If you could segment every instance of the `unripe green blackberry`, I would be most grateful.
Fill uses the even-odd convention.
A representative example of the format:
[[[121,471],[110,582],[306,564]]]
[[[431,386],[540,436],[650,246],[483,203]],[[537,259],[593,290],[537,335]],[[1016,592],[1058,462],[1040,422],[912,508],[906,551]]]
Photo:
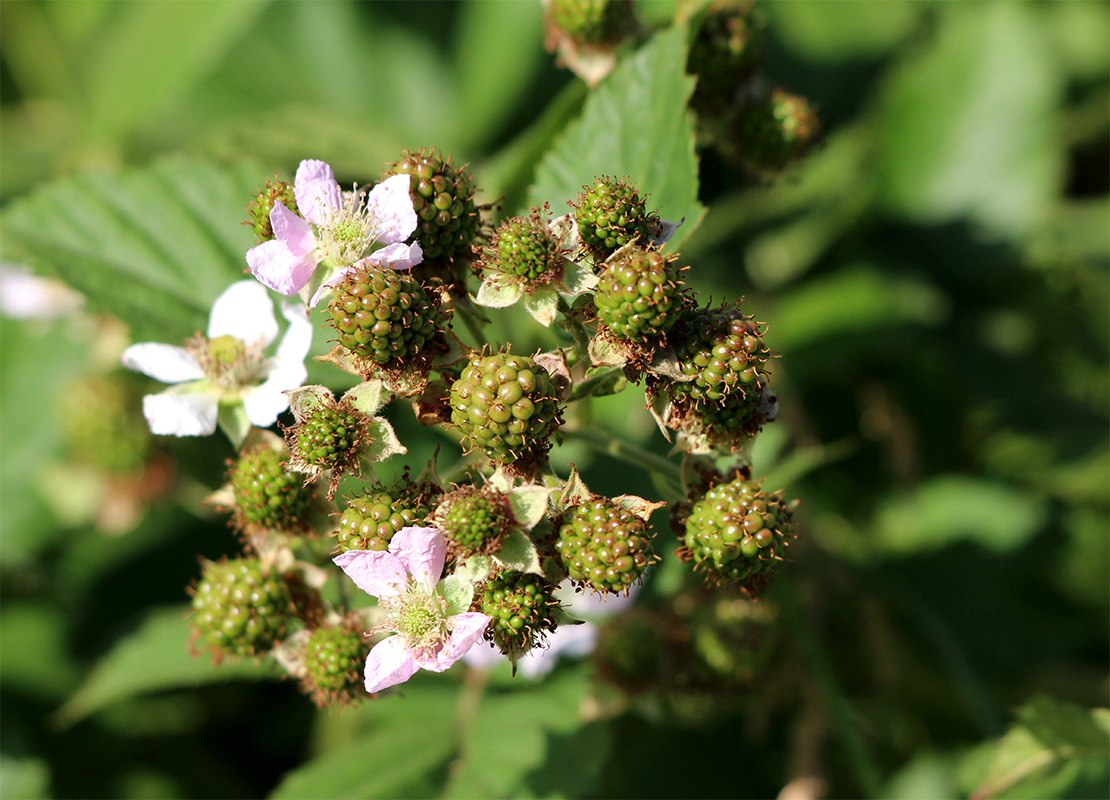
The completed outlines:
[[[490,487],[481,490],[471,486],[463,486],[445,496],[434,514],[435,524],[448,539],[450,552],[464,558],[475,554],[488,555],[496,553],[514,526],[514,520],[506,495]]]
[[[348,502],[339,524],[337,552],[344,552],[348,550],[386,550],[394,534],[405,527],[422,525],[429,517],[432,509],[413,496],[408,496],[403,492],[387,492],[379,483]]]
[[[355,354],[388,369],[427,360],[440,329],[441,313],[438,305],[412,275],[390,268],[371,265],[350,271],[335,288],[329,306],[332,324],[336,331],[339,344]]]
[[[468,253],[477,236],[480,225],[480,212],[473,199],[474,191],[464,167],[455,168],[450,157],[444,162],[439,150],[420,150],[415,153],[405,152],[402,158],[387,169],[387,175],[410,174],[410,193],[419,222],[415,237],[421,246],[425,261],[447,260]]]
[[[688,397],[695,405],[705,401],[718,402],[733,392],[758,395],[760,391],[760,377],[771,354],[762,340],[762,332],[752,316],[742,315],[738,303],[732,307],[704,308],[688,311],[671,331],[671,340],[683,372],[693,380],[687,382],[677,382],[672,386],[676,401]]]
[[[341,477],[350,473],[361,474],[361,458],[371,440],[369,429],[370,418],[347,402],[331,400],[310,406],[297,414],[299,423],[284,430],[292,455],[290,466],[295,471],[309,475],[311,480],[330,470],[332,474],[327,495],[329,501],[333,498]]]
[[[564,259],[558,238],[548,225],[545,215],[534,209],[530,215],[514,217],[504,221],[494,233],[482,264],[484,269],[505,274],[525,283],[548,283],[560,278]]]
[[[737,445],[758,434],[764,425],[774,420],[777,412],[776,397],[768,388],[766,380],[761,375],[757,380],[757,387],[742,392],[732,392],[716,403],[707,403],[697,407],[696,418],[701,430],[717,443]]]
[[[564,33],[579,43],[598,44],[619,39],[623,31],[633,19],[631,4],[626,0],[551,0],[549,11],[550,21]]]
[[[141,385],[134,382],[135,373],[123,372],[104,375],[90,375],[70,382],[58,395],[58,409],[67,447],[67,457],[79,463],[88,464],[112,473],[134,473],[142,471],[153,442],[152,436],[142,414]]]
[[[574,507],[565,514],[563,523],[559,530],[555,548],[570,577],[576,584],[588,586],[598,592],[619,593],[628,589],[657,558],[651,547],[652,534],[648,530],[645,520],[607,498],[598,497]]]
[[[302,486],[302,477],[286,470],[281,453],[266,445],[261,445],[243,453],[231,468],[230,480],[236,503],[236,522],[238,526],[256,525],[271,529],[290,531],[305,528],[312,503],[313,493]]]
[[[305,677],[305,688],[310,691],[318,707],[346,702],[365,695],[362,678],[363,665],[370,650],[369,642],[362,632],[344,625],[333,627],[322,627],[315,629],[307,642],[304,653]]]
[[[659,217],[647,211],[646,196],[642,199],[632,184],[607,176],[595,179],[594,186],[584,186],[575,201],[569,204],[574,207],[580,235],[583,242],[600,254],[607,255],[638,236],[645,242],[651,232],[659,223]]]
[[[663,678],[668,668],[668,652],[664,620],[634,608],[627,612],[616,616],[606,621],[599,631],[597,644],[593,654],[593,660],[603,678],[629,692],[641,692],[659,683]]]
[[[684,543],[695,563],[712,577],[741,584],[746,589],[752,591],[766,584],[782,556],[792,524],[792,514],[779,492],[769,494],[760,489],[760,483],[738,478],[710,489],[695,503],[686,521]]]
[[[275,238],[270,219],[270,213],[274,205],[275,200],[280,200],[292,213],[299,214],[293,185],[276,179],[272,181],[267,179],[265,186],[258,191],[246,208],[250,215],[250,219],[243,224],[249,224],[256,235],[259,244]]]
[[[549,436],[561,423],[555,389],[548,373],[531,358],[507,353],[492,355],[475,355],[451,388],[451,421],[463,430],[463,446],[468,449],[482,448],[491,460],[498,463],[512,463],[528,455],[540,455],[546,452]]]
[[[555,630],[557,622],[555,612],[558,603],[553,597],[553,587],[538,575],[506,570],[491,577],[485,585],[481,598],[480,611],[492,618],[485,632],[485,638],[494,643],[505,655],[523,654],[542,641],[546,632]]]
[[[682,306],[682,285],[673,263],[674,257],[669,259],[656,251],[633,248],[607,263],[601,274],[594,298],[599,320],[620,337],[639,343],[645,343],[659,338],[669,330],[677,320]]]
[[[805,98],[791,94],[780,88],[775,88],[767,99],[755,105],[746,112],[740,121],[738,134],[742,144],[743,157],[752,167],[774,171],[782,170],[792,162],[802,157],[816,141],[820,132],[820,125],[814,109]]]
[[[246,656],[263,654],[269,651],[284,633],[285,625],[293,610],[292,600],[287,585],[276,572],[267,573],[258,559],[243,558],[218,562],[205,562],[203,574],[194,591],[192,625],[204,642],[219,654]]]
[[[696,32],[690,46],[686,72],[697,77],[697,83],[689,105],[701,114],[720,116],[736,101],[738,89],[749,80],[762,57],[762,31],[758,20],[754,19],[751,0],[714,0],[704,11],[698,23]]]

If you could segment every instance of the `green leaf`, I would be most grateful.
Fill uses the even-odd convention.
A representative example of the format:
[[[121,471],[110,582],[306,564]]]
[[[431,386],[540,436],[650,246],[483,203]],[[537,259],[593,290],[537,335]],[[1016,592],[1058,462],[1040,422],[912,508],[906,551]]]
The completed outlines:
[[[66,638],[67,617],[59,610],[45,605],[18,601],[7,601],[0,614],[0,624],[4,645],[0,650],[0,674],[5,690],[17,689],[35,693],[57,701],[61,701],[78,681],[78,669],[67,651]]]
[[[523,288],[517,283],[497,281],[494,277],[490,277],[480,285],[478,293],[474,299],[475,304],[492,308],[502,308],[510,306],[517,302],[523,294]]]
[[[470,729],[465,759],[458,765],[444,796],[448,798],[496,798],[550,796],[592,796],[598,792],[597,767],[607,751],[608,741],[593,739],[591,752],[580,753],[583,760],[565,761],[552,742],[570,739],[583,725],[580,709],[588,688],[587,669],[560,670],[535,688],[486,693]],[[540,779],[544,764],[551,765],[560,785],[543,787],[529,784],[549,783],[550,775]],[[574,763],[574,769],[567,769],[566,763]]]
[[[880,171],[885,180],[884,193],[887,204],[917,221],[934,224],[968,215],[996,234],[1017,236],[1046,221],[1062,178],[1065,156],[1054,118],[1062,86],[1036,6],[1013,3],[956,3],[937,6],[940,22],[933,46],[902,65],[886,86],[880,117]]]
[[[281,673],[272,662],[247,659],[230,660],[216,666],[208,654],[190,655],[189,648],[191,631],[186,618],[188,607],[165,607],[152,610],[138,629],[118,642],[93,670],[85,682],[56,713],[56,721],[65,728],[118,700],[153,691],[200,686],[204,684],[240,679],[256,680],[276,677]]]
[[[806,56],[821,60],[835,61],[880,55],[891,48],[912,31],[921,15],[923,5],[909,0],[853,0],[849,2],[797,2],[768,4],[764,9],[773,17],[772,28],[790,47]]]
[[[1110,768],[1110,731],[1107,726],[1109,712],[1105,709],[1087,710],[1071,704],[1061,703],[1041,694],[1017,711],[1018,723],[998,742],[984,778],[971,794],[971,798],[986,798],[999,796],[1044,797],[1063,796],[1074,782],[1091,780],[1092,773],[1106,773]],[[1105,788],[1105,776],[1100,782]]]
[[[232,282],[243,279],[246,251],[255,243],[242,210],[261,181],[253,170],[245,167],[231,171],[194,158],[171,157],[139,170],[130,170],[120,174],[88,174],[52,183],[10,204],[0,216],[4,260],[28,263],[42,273],[56,276],[87,296],[91,310],[112,313],[131,326],[133,339],[179,343],[196,331],[206,329],[211,304]]]
[[[561,208],[598,175],[629,176],[641,193],[651,193],[650,206],[657,206],[662,219],[673,221],[685,220],[668,245],[674,249],[698,226],[705,209],[697,202],[698,180],[692,119],[686,105],[695,81],[685,74],[686,30],[679,25],[655,35],[642,49],[619,64],[590,96],[578,121],[568,126],[537,167],[536,181],[529,191],[529,202],[534,207],[550,201],[552,208]]]
[[[270,797],[275,799],[303,800],[307,798],[350,799],[421,797],[438,796],[440,771],[455,752],[455,692],[441,684],[419,683],[414,679],[402,687],[402,696],[366,702],[363,713],[370,729],[367,734],[344,747],[330,749],[287,775]]]
[[[511,491],[507,496],[514,518],[518,524],[525,528],[532,528],[547,513],[550,490],[541,486],[524,486]]]
[[[889,502],[877,513],[878,538],[883,547],[891,551],[904,553],[939,548],[957,541],[969,539],[997,552],[1005,552],[1019,547],[1042,526],[1047,511],[1043,501],[1006,485],[969,476],[941,475],[921,484],[912,494]]]
[[[3,753],[0,757],[0,797],[13,800],[37,800],[51,797],[50,788],[50,766],[44,758],[19,758]]]

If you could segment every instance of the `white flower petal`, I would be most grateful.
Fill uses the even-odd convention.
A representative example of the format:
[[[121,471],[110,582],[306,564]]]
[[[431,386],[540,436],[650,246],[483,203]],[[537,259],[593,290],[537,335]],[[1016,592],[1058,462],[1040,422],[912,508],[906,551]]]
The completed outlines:
[[[23,267],[4,265],[0,267],[0,314],[17,319],[29,319],[33,318],[52,319],[65,316],[80,308],[84,303],[84,297],[71,289],[60,281],[35,275]]]
[[[169,392],[145,396],[143,400],[143,411],[152,432],[157,435],[190,436],[201,436],[210,435],[216,431],[218,412],[219,392],[208,391],[201,393],[179,394]]]
[[[582,657],[592,652],[596,645],[598,630],[595,625],[587,622],[579,625],[562,625],[547,637],[547,648],[534,648],[518,661],[518,667],[524,676],[532,678],[546,674],[554,667],[560,657]]]
[[[262,284],[286,296],[291,296],[297,293],[308,281],[315,269],[317,260],[312,249],[306,254],[299,254],[293,250],[281,239],[273,239],[256,246],[247,252],[246,259],[252,273]]]
[[[298,209],[305,219],[318,225],[323,224],[332,210],[338,210],[342,204],[341,194],[332,169],[327,163],[317,160],[303,160],[299,166],[295,177],[294,192]]]
[[[447,550],[446,537],[435,527],[405,527],[398,531],[390,541],[388,551],[401,561],[415,580],[431,592],[439,581],[443,570]]]
[[[244,280],[232,284],[216,300],[211,308],[207,338],[212,339],[225,335],[230,335],[250,345],[268,345],[276,339],[279,331],[273,308],[273,303],[266,287],[255,280]]]
[[[298,303],[283,303],[281,307],[282,316],[290,323],[278,347],[275,359],[275,363],[283,366],[290,362],[303,363],[311,348],[314,330],[306,308]],[[296,388],[292,386],[287,388]]]
[[[405,241],[416,230],[418,219],[409,192],[411,180],[408,174],[399,174],[391,177],[374,187],[367,197],[366,206],[367,213],[378,221],[377,240],[385,244],[391,244]]]
[[[199,380],[204,377],[204,372],[189,353],[184,348],[167,344],[150,342],[131,345],[123,353],[121,359],[124,366],[130,369],[141,372],[162,382],[173,384]]]
[[[422,262],[423,253],[419,243],[408,245],[401,243],[394,243],[376,251],[357,264],[369,263],[381,266],[388,266],[396,270],[407,270]]]
[[[283,376],[276,374],[272,374],[262,385],[242,389],[239,394],[248,417],[253,425],[260,428],[267,428],[275,424],[279,415],[289,408],[289,399],[284,393],[285,389],[279,387]],[[303,383],[303,376],[298,384]],[[297,388],[293,386],[284,388]]]
[[[372,693],[406,681],[419,670],[419,665],[404,647],[400,636],[393,636],[379,643],[372,649],[365,662],[364,679],[366,691]]]

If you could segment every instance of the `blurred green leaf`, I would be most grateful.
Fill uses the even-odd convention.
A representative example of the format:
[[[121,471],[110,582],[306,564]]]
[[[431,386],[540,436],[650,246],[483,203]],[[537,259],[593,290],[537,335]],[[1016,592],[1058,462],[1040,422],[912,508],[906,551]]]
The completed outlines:
[[[1003,552],[1018,548],[1042,526],[1046,515],[1045,503],[1038,498],[1006,485],[970,476],[942,475],[923,483],[909,495],[889,500],[876,516],[879,543],[889,551],[903,553],[934,549],[968,538],[991,550]]]
[[[1055,45],[1056,55],[1076,77],[1087,79],[1105,78],[1110,68],[1110,4],[1095,2],[1063,2],[1046,4],[1041,9],[1046,16]]]
[[[1064,797],[1074,783],[1088,784],[1093,778],[1098,786],[1097,774],[1103,775],[1101,782],[1103,789],[1110,774],[1110,711],[1103,709],[1086,710],[1072,704],[1061,703],[1041,694],[1017,710],[1018,723],[998,742],[984,778],[971,795],[972,799],[998,797]]]
[[[770,15],[772,30],[793,49],[807,57],[830,62],[862,57],[874,57],[891,49],[912,31],[921,15],[923,4],[906,0],[810,0],[784,3],[769,3],[762,7]]]
[[[67,727],[113,702],[142,693],[198,686],[203,684],[242,679],[256,680],[277,677],[281,672],[271,661],[246,659],[229,660],[217,666],[208,652],[194,656],[189,653],[191,630],[186,618],[187,607],[166,607],[151,610],[137,630],[119,641],[115,646],[94,668],[83,684],[56,713],[56,720],[62,727]]]
[[[864,333],[909,324],[936,324],[944,318],[947,308],[943,296],[933,287],[914,278],[886,273],[870,265],[862,264],[844,268],[832,275],[810,281],[792,291],[783,293],[771,318],[771,327],[775,347],[788,351],[841,335]]]
[[[39,758],[21,758],[2,753],[0,757],[0,797],[4,800],[43,800],[50,797],[50,769],[47,760]]]
[[[51,183],[6,207],[1,217],[5,260],[26,261],[45,274],[55,275],[87,296],[91,309],[111,312],[131,326],[133,339],[179,343],[197,330],[205,330],[211,302],[232,282],[243,278],[246,251],[255,243],[242,210],[261,181],[249,166],[228,170],[188,157],[169,157],[146,168],[115,175],[88,174]]]
[[[450,798],[502,798],[534,796],[525,777],[543,765],[551,755],[549,751],[553,736],[567,734],[582,726],[581,706],[588,686],[587,670],[580,668],[561,670],[537,685],[505,691],[487,690],[470,729],[463,761],[453,775],[444,796]],[[556,795],[572,797],[594,794],[600,787],[589,783],[588,762],[575,764],[574,770],[561,770],[564,786]],[[596,749],[587,757],[598,762],[604,755],[604,747]]]
[[[76,665],[67,651],[67,617],[58,609],[43,604],[9,601],[4,604],[0,617],[0,680],[6,690],[30,691],[60,701],[77,682],[78,674]]]
[[[879,169],[886,182],[882,192],[890,206],[919,222],[934,224],[968,215],[998,235],[1024,234],[1048,218],[1063,170],[1063,153],[1053,127],[1061,83],[1035,8],[1032,4],[1000,3],[949,3],[936,6],[940,19],[935,41],[920,54],[906,61],[887,83],[881,104]]]
[[[675,222],[686,219],[667,246],[673,249],[698,226],[705,210],[697,201],[698,179],[692,120],[686,105],[695,81],[685,74],[686,47],[684,27],[676,27],[658,34],[638,52],[621,62],[588,98],[580,119],[568,126],[537,167],[536,181],[529,191],[529,203],[537,207],[548,201],[557,213],[598,175],[629,176],[641,193],[650,193],[649,208],[657,204],[661,218]]]
[[[294,799],[316,798],[362,800],[373,798],[429,797],[438,795],[443,769],[456,749],[456,695],[454,687],[431,681],[417,682],[415,678],[403,687],[401,696],[370,700],[359,712],[368,725],[368,733],[347,746],[331,749],[286,775],[270,797]]]
[[[956,786],[956,774],[957,766],[953,757],[926,750],[915,755],[913,759],[892,777],[882,795],[885,800],[957,800],[960,794]]]

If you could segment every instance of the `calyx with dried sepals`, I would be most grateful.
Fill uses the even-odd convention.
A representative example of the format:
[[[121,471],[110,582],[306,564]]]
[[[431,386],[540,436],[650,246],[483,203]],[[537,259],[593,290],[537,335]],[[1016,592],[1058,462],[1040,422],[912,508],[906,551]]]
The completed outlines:
[[[283,635],[294,610],[289,588],[275,568],[266,566],[259,559],[241,558],[216,562],[203,561],[203,572],[193,591],[191,624],[197,636],[220,657],[227,655],[244,656],[266,654]]]
[[[424,262],[416,268],[420,274],[427,272],[447,283],[461,283],[465,276],[465,265],[469,263],[471,247],[478,242],[481,225],[481,210],[474,200],[474,189],[464,167],[455,168],[450,157],[444,160],[439,150],[421,148],[416,153],[405,151],[401,159],[386,168],[387,175],[406,174],[410,176],[410,195],[419,220],[415,238],[423,250]]]
[[[694,504],[685,522],[685,529],[679,554],[683,560],[691,561],[711,579],[738,584],[747,591],[753,593],[766,584],[773,574],[787,544],[793,522],[792,512],[783,500],[781,490],[769,494],[761,489],[762,482],[740,476],[729,482],[713,486]]]
[[[615,594],[625,592],[642,577],[647,567],[659,560],[650,545],[654,535],[648,528],[648,521],[652,512],[666,504],[655,503],[630,495],[609,498],[593,494],[587,489],[575,470],[559,494],[555,507],[563,512],[554,546],[557,557],[576,586],[592,588],[595,592]]]
[[[257,238],[258,244],[275,238],[270,217],[275,201],[281,201],[290,212],[300,215],[297,204],[293,185],[285,181],[278,180],[275,175],[273,180],[267,179],[264,187],[260,188],[246,207],[250,217],[244,224],[250,225]]]
[[[292,452],[289,469],[306,475],[306,484],[330,472],[328,499],[332,499],[342,477],[347,474],[361,475],[362,462],[371,463],[408,451],[399,442],[390,424],[382,417],[372,416],[387,402],[389,395],[378,381],[368,381],[353,388],[337,401],[329,389],[321,386],[307,386],[287,392],[297,424],[283,429]]]
[[[488,579],[476,603],[477,609],[492,617],[484,636],[512,661],[515,674],[516,662],[537,645],[541,645],[547,633],[555,630],[559,622],[558,602],[554,597],[555,588],[543,576],[511,570],[501,570]]]
[[[592,87],[596,86],[613,68],[616,62],[616,48],[626,36],[633,34],[637,28],[631,0],[545,0],[545,47],[549,52],[558,53],[558,65],[568,67]]]
[[[411,274],[384,267],[365,263],[352,269],[334,289],[329,305],[330,323],[336,331],[338,344],[365,362],[359,372],[368,375],[375,366],[390,371],[415,370],[425,374],[434,356],[448,348],[443,332],[447,319],[441,308],[438,293],[428,293]]]
[[[482,449],[489,459],[498,464],[518,464],[523,467],[546,456],[550,436],[562,423],[555,387],[546,370],[530,357],[511,354],[506,351],[495,354],[475,354],[452,386],[450,400],[452,409],[451,422],[463,431],[463,446],[468,449]]]
[[[364,662],[370,650],[370,643],[357,617],[349,616],[338,624],[318,627],[306,638],[303,654],[303,667],[302,690],[309,694],[318,707],[341,705],[365,696],[362,675]]]

